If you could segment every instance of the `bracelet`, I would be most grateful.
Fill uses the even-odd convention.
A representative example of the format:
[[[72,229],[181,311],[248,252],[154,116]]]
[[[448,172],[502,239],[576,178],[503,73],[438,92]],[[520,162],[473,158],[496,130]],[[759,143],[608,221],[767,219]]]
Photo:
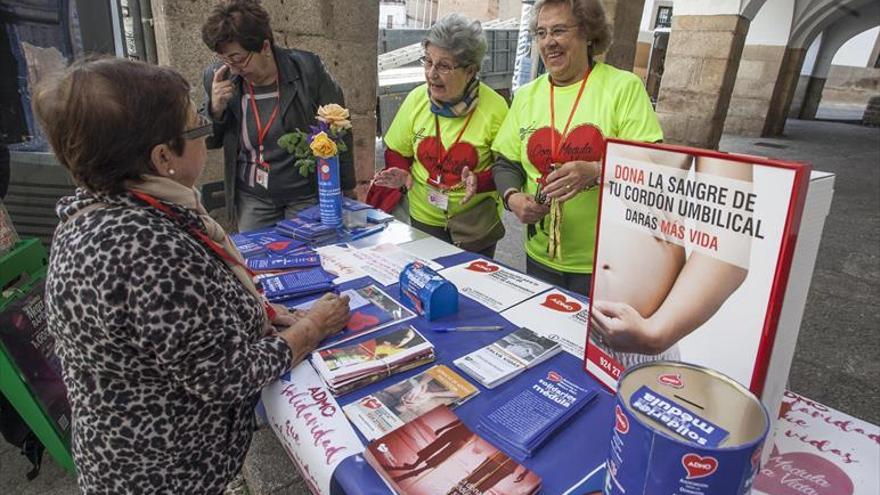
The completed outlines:
[[[509,188],[503,195],[502,199],[503,207],[508,211],[512,211],[509,206],[509,198],[514,194],[521,191],[514,188]]]

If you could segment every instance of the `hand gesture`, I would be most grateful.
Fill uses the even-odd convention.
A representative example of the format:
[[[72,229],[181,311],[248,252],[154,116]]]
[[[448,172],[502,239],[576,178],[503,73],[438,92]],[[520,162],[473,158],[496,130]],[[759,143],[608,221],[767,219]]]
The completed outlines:
[[[548,197],[557,199],[560,203],[572,198],[589,187],[597,183],[601,169],[600,162],[572,161],[563,164],[557,168],[547,176],[546,184],[543,191]]]
[[[308,311],[305,317],[312,321],[320,330],[321,335],[318,341],[322,340],[325,337],[339,332],[348,322],[350,318],[349,311],[349,297],[345,295],[341,296],[331,293],[327,293],[315,302]]]
[[[228,80],[227,76],[230,68],[224,64],[219,67],[214,73],[211,94],[211,109],[210,107],[211,116],[216,120],[221,119],[228,103],[234,92],[234,87],[232,81]]]
[[[469,169],[466,165],[462,170],[461,175],[461,182],[465,188],[465,194],[460,203],[462,205],[468,202],[477,192],[477,175]]]
[[[375,175],[373,179],[374,184],[379,186],[388,187],[394,189],[398,189],[405,186],[410,189],[412,185],[412,178],[409,172],[399,168],[393,167],[391,168],[386,168]]]
[[[508,205],[510,209],[523,224],[533,224],[538,222],[551,211],[548,204],[540,204],[536,202],[533,196],[522,192],[518,192],[510,195],[508,199]]]
[[[591,314],[592,329],[598,333],[604,343],[615,351],[654,355],[665,351],[669,346],[661,344],[662,339],[658,336],[648,320],[631,306],[625,303],[619,303],[604,301],[594,301]]]

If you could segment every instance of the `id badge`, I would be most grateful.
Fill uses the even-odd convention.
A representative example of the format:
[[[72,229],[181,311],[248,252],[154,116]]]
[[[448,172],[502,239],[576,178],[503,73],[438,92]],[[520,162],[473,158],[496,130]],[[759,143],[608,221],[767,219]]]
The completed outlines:
[[[256,183],[268,190],[269,176],[269,170],[264,166],[257,164],[255,168],[255,179]]]
[[[442,191],[429,187],[428,190],[428,203],[444,212],[448,210],[449,197],[448,194]]]

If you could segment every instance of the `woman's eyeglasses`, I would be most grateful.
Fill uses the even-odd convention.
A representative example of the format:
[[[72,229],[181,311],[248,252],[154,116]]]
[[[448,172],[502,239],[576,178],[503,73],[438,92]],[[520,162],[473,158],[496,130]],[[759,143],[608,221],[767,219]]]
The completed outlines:
[[[216,60],[227,65],[238,69],[242,69],[247,67],[253,56],[255,52],[250,52],[246,55],[238,53],[233,54],[228,57],[223,56],[218,54],[214,55]]]
[[[212,134],[213,128],[212,122],[200,114],[198,116],[198,121],[197,126],[184,131],[181,135],[185,140],[192,140],[207,136]]]
[[[430,72],[432,68],[441,75],[447,75],[456,69],[463,66],[455,66],[442,62],[435,64],[426,56],[424,56],[419,59],[419,61],[424,68],[426,72]]]
[[[561,39],[567,36],[576,26],[569,26],[562,25],[558,26],[554,26],[549,30],[542,28],[536,29],[533,34],[539,40],[543,40],[549,37],[555,40]]]

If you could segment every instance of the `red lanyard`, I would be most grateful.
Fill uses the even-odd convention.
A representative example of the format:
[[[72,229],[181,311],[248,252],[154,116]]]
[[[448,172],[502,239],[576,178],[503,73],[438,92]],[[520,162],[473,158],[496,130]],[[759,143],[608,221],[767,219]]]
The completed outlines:
[[[217,255],[223,260],[232,265],[243,268],[248,275],[252,278],[256,275],[248,267],[232,256],[216,242],[209,237],[205,232],[197,229],[192,226],[188,226],[187,229],[192,235],[206,247]],[[139,191],[129,191],[135,196],[172,219],[178,222],[182,223],[180,216],[166,205],[157,200],[155,197]],[[274,308],[264,298],[263,303],[270,320],[274,320],[276,315]],[[258,285],[257,289],[260,294],[264,292]]]
[[[257,141],[259,152],[258,164],[269,168],[269,164],[264,161],[263,155],[264,147],[263,143],[268,132],[278,113],[280,94],[280,89],[276,77],[276,100],[273,110],[264,128],[262,124],[258,108],[255,101],[255,96],[252,83],[248,82],[248,90],[250,97],[250,104],[254,116],[257,133]]]
[[[555,86],[550,80],[550,105],[551,149],[551,159],[553,163],[560,163],[559,151],[556,139],[555,126],[555,109],[554,90]],[[564,140],[584,91],[586,83],[591,73],[591,69],[588,65],[581,82],[577,96],[573,104],[563,131],[561,135],[562,140]]]
[[[465,121],[464,125],[457,135],[453,143],[444,152],[441,137],[439,119],[438,115],[434,114],[435,120],[435,129],[436,149],[438,168],[438,176],[435,181],[438,185],[441,183],[441,179],[440,175],[445,171],[444,167],[448,157],[449,151],[458,144],[469,125],[475,109],[469,112]]]

